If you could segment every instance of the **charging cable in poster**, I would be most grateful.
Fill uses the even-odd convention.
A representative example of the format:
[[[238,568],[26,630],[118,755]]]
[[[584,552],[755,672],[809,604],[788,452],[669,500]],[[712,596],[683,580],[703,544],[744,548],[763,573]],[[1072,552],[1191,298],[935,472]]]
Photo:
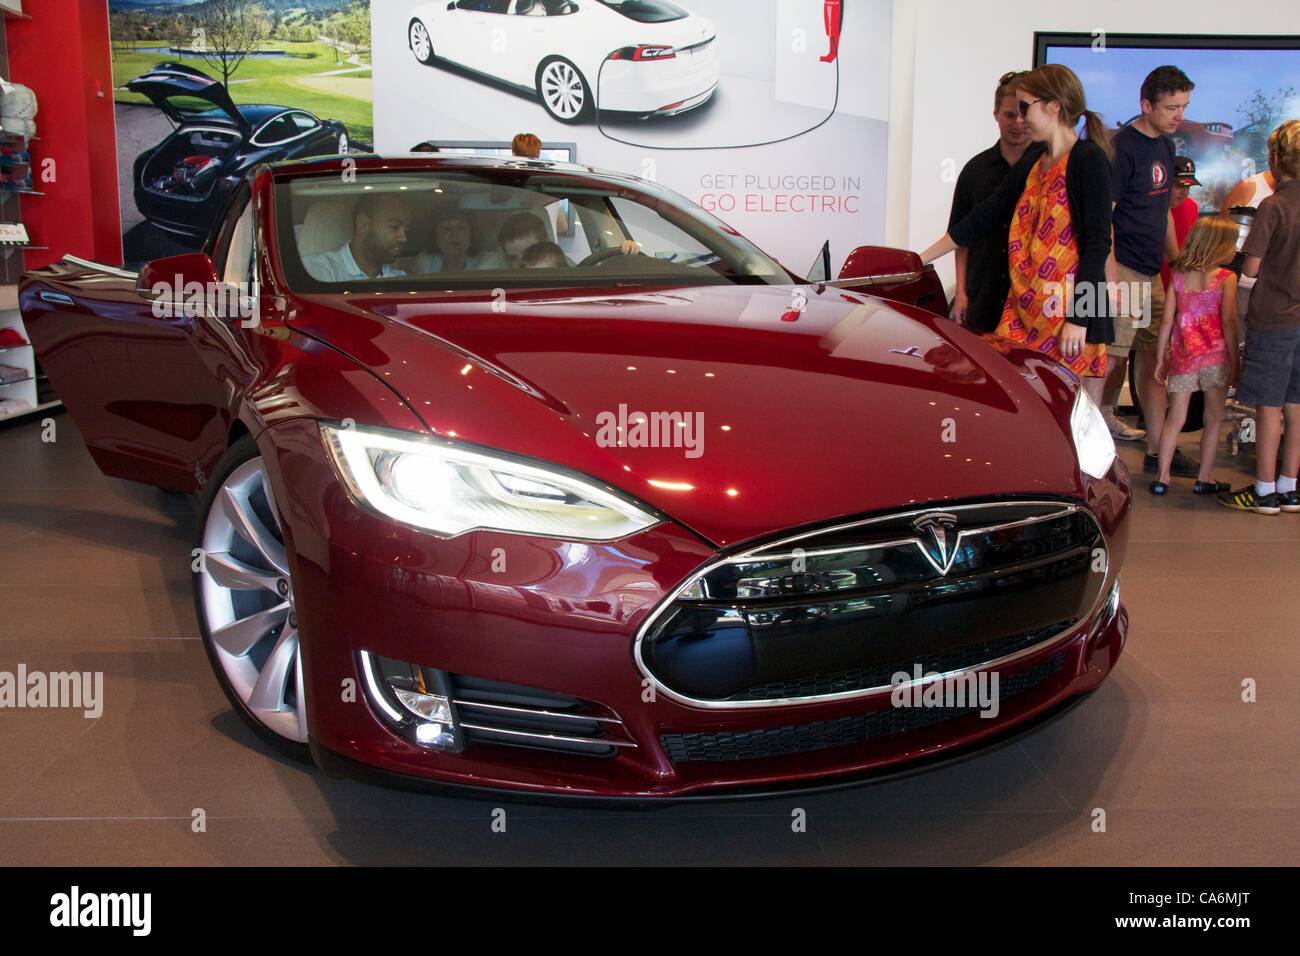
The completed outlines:
[[[812,62],[834,70],[834,85],[829,108],[824,114],[816,108],[771,100],[761,105],[762,123],[767,130],[781,123],[783,111],[793,115],[817,109],[817,120],[809,125],[806,115],[795,131],[752,142],[718,142],[726,136],[711,131],[726,124],[727,119],[751,128],[759,112],[754,103],[744,101],[741,95],[736,96],[733,112],[729,113],[724,80],[734,88],[745,82],[758,86],[761,82],[721,76],[711,99],[702,105],[679,113],[625,121],[609,121],[605,111],[596,110],[596,121],[601,134],[611,141],[639,148],[680,151],[757,148],[789,141],[812,132],[823,126],[835,115],[840,95],[840,41],[843,31],[845,0],[823,0],[823,25],[827,51]],[[606,70],[612,62],[624,66],[620,59],[627,51],[615,51],[602,62],[597,79],[597,103],[606,102]],[[644,131],[651,129],[660,136],[632,136],[622,127],[638,127]],[[708,137],[708,142],[681,142]],[[775,91],[775,75],[771,84]]]

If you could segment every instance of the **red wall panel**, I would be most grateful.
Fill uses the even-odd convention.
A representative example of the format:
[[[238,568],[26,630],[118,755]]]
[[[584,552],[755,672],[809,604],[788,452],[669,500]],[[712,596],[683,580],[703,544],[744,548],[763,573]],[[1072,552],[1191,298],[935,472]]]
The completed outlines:
[[[69,253],[107,263],[121,264],[122,253],[108,13],[106,0],[45,0],[24,6],[31,18],[8,20],[9,79],[31,86],[38,99],[37,140],[32,143],[33,172],[43,196],[22,198],[22,215],[33,243],[51,248],[25,253],[25,268],[36,269]],[[40,182],[45,160],[54,159],[54,182]]]

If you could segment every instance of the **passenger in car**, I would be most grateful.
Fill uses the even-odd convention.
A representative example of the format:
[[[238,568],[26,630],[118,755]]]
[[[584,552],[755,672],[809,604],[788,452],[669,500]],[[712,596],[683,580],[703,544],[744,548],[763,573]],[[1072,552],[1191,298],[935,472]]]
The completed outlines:
[[[420,252],[414,259],[413,270],[416,274],[448,272],[465,272],[481,268],[479,257],[472,254],[473,242],[472,226],[468,217],[459,213],[450,213],[436,222],[433,229],[435,252]]]
[[[530,212],[521,212],[511,216],[503,222],[498,233],[499,248],[491,250],[481,257],[480,268],[498,270],[519,269],[522,264],[521,258],[524,252],[535,244],[549,240],[545,224],[538,216]]]
[[[526,269],[555,268],[563,268],[572,265],[559,245],[552,241],[543,241],[530,246],[521,256],[522,265]]]
[[[406,200],[397,193],[366,193],[358,199],[353,214],[353,237],[341,249],[304,257],[304,267],[311,276],[319,281],[334,282],[405,276],[405,272],[390,265],[401,255],[405,244],[411,216]]]

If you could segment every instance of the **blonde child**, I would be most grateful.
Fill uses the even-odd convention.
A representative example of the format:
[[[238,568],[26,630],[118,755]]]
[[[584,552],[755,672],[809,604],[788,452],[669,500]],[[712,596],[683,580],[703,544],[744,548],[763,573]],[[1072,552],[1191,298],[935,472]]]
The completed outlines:
[[[1169,399],[1166,421],[1160,433],[1158,475],[1149,488],[1154,495],[1166,495],[1177,441],[1185,421],[1192,393],[1204,391],[1204,425],[1202,433],[1199,475],[1192,493],[1205,496],[1227,490],[1229,486],[1217,482],[1211,477],[1228,388],[1238,375],[1236,316],[1237,276],[1225,266],[1236,254],[1237,225],[1222,217],[1202,217],[1195,222],[1178,259],[1172,265],[1173,273],[1158,339],[1156,382],[1167,387]]]

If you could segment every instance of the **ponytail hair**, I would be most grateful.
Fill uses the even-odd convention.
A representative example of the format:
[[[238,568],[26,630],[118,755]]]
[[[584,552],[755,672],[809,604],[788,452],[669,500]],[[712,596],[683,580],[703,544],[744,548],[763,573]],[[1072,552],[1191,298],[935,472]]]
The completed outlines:
[[[1040,99],[1055,102],[1059,105],[1061,122],[1073,129],[1077,126],[1081,117],[1085,120],[1085,133],[1088,140],[1100,146],[1108,159],[1113,157],[1113,149],[1107,136],[1104,123],[1100,115],[1087,109],[1084,89],[1077,75],[1066,66],[1059,64],[1046,64],[1018,78],[1016,84],[1018,89]]]
[[[1111,141],[1107,135],[1105,125],[1100,115],[1093,111],[1085,109],[1083,113],[1085,124],[1085,134],[1087,139],[1101,147],[1108,160],[1113,159],[1114,151]]]

